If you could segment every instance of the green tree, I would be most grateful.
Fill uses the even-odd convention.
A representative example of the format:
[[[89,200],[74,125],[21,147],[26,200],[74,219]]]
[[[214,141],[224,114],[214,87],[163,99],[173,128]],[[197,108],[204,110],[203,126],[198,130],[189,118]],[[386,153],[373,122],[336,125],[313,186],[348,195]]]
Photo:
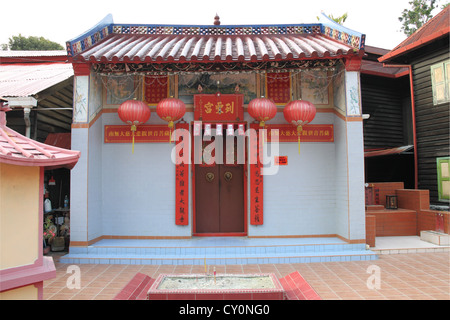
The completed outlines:
[[[9,40],[9,50],[23,50],[27,51],[36,50],[41,50],[45,51],[50,50],[63,50],[64,47],[57,43],[44,38],[45,37],[39,37],[31,36],[27,38],[20,34],[17,36],[12,36]],[[4,44],[2,47],[5,48]]]
[[[412,35],[416,31],[428,21],[433,17],[432,11],[437,7],[436,0],[413,0],[408,3],[412,6],[408,9],[404,9],[401,15],[398,19],[402,24],[401,30],[408,36]]]
[[[329,17],[337,23],[343,25],[343,24],[346,20],[348,17],[348,13],[344,13],[343,15],[338,17],[334,17],[333,15],[329,15]]]

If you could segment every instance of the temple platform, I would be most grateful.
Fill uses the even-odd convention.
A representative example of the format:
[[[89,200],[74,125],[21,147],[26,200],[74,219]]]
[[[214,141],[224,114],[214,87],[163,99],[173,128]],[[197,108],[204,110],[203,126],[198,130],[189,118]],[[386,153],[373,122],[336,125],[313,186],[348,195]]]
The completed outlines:
[[[366,249],[366,244],[350,244],[336,237],[318,238],[264,238],[230,237],[194,237],[190,239],[172,240],[146,240],[124,239],[103,239],[88,247],[71,247],[68,254],[61,257],[60,261],[64,263],[83,264],[125,264],[170,265],[219,265],[248,264],[297,263],[357,261],[378,259],[377,253]]]

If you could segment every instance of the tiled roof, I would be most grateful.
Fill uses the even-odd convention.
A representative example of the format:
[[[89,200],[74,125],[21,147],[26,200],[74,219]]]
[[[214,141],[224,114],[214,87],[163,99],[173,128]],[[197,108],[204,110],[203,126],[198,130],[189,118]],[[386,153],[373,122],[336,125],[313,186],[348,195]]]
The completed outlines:
[[[26,137],[7,127],[6,124],[6,111],[10,110],[9,108],[4,106],[4,99],[0,103],[0,163],[4,163],[21,166],[35,166],[44,167],[48,169],[63,167],[70,169],[74,167],[80,156],[80,152],[56,147],[41,143]]]
[[[390,78],[398,78],[409,74],[409,69],[404,67],[397,67],[399,66],[392,67],[384,64],[378,61],[379,58],[390,51],[385,49],[370,46],[366,46],[365,51],[365,55],[362,61],[361,68],[361,73],[364,74],[372,75]]]
[[[112,34],[101,42],[74,57],[74,60],[97,62],[220,62],[247,61],[263,61],[308,58],[334,57],[353,54],[353,48],[321,34],[262,35],[221,36],[213,35],[206,36],[190,35],[144,35],[122,34]]]
[[[361,73],[370,75],[374,75],[383,77],[392,78],[398,78],[407,75],[409,71],[408,68],[396,67],[383,66],[383,64],[379,62],[367,60],[362,60],[361,69]]]
[[[26,50],[0,50],[0,57],[49,57],[62,56],[66,56],[67,54],[65,50],[34,50],[30,51]]]
[[[193,62],[235,62],[240,61],[253,62],[276,61],[290,59],[302,59],[339,58],[343,56],[360,54],[365,48],[365,35],[343,27],[322,14],[318,23],[285,25],[156,25],[114,24],[111,14],[106,17],[90,30],[76,38],[66,43],[67,55],[75,62],[92,62],[96,63],[121,62],[174,63]]]
[[[38,63],[16,64],[0,64],[0,96],[7,97],[24,97],[36,94],[71,77],[74,74],[72,64],[58,62],[60,63]]]
[[[430,20],[410,36],[391,51],[385,55],[380,58],[379,61],[384,62],[397,58],[409,52],[427,44],[437,39],[445,36],[449,37],[450,27],[450,6],[447,6],[438,14]]]

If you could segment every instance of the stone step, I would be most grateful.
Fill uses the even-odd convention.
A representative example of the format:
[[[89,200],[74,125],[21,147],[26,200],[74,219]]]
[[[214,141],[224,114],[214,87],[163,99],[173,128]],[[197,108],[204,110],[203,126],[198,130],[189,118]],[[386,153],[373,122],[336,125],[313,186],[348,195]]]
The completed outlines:
[[[141,273],[137,273],[127,284],[114,298],[114,300],[145,300],[147,297],[147,293],[150,287],[153,283],[156,280],[146,275]]]
[[[194,265],[251,264],[284,263],[298,263],[365,260],[375,260],[378,256],[373,252],[366,249],[365,244],[349,244],[337,238],[265,239],[231,238],[219,239],[186,240],[102,240],[89,247],[70,247],[70,253],[60,258],[60,262],[79,264],[85,263],[98,264],[147,264]]]
[[[436,245],[445,246],[449,246],[450,244],[450,235],[448,234],[430,230],[425,230],[427,231],[421,231],[420,234],[420,239],[434,244]]]
[[[385,207],[382,205],[366,205],[366,211],[372,211],[385,210]]]
[[[345,251],[323,252],[314,252],[308,253],[287,255],[286,253],[281,254],[261,255],[263,254],[227,255],[216,255],[212,257],[203,258],[196,255],[187,255],[183,256],[175,255],[165,255],[161,256],[157,255],[147,255],[147,256],[131,254],[121,254],[117,255],[105,254],[69,254],[61,258],[60,262],[64,263],[83,264],[122,264],[169,265],[202,265],[205,263],[208,265],[222,265],[245,264],[269,264],[292,263],[336,262],[350,261],[373,260],[377,260],[377,255],[370,251],[366,250],[364,251]]]

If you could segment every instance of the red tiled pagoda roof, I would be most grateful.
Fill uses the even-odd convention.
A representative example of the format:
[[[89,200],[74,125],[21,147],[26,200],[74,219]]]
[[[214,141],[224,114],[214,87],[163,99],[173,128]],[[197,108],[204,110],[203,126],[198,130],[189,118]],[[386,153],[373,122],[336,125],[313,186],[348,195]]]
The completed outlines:
[[[67,53],[73,62],[112,63],[128,62],[133,63],[161,63],[206,62],[256,62],[275,61],[295,59],[340,58],[345,56],[362,54],[365,44],[365,35],[345,28],[335,23],[324,15],[319,23],[309,24],[283,25],[172,25],[132,25],[114,24],[111,15],[109,15],[93,28],[77,38],[67,42]]]
[[[78,161],[81,152],[56,147],[35,141],[26,137],[7,127],[5,113],[8,109],[1,106],[2,102],[0,102],[0,163],[4,163],[22,166],[39,166],[48,169],[63,167],[70,169],[72,169]]]
[[[96,62],[220,62],[247,61],[263,61],[308,58],[334,57],[353,54],[353,48],[320,34],[264,35],[253,35],[221,36],[211,35],[207,36],[189,35],[144,35],[122,34],[112,34],[103,41],[85,51],[73,60]]]

